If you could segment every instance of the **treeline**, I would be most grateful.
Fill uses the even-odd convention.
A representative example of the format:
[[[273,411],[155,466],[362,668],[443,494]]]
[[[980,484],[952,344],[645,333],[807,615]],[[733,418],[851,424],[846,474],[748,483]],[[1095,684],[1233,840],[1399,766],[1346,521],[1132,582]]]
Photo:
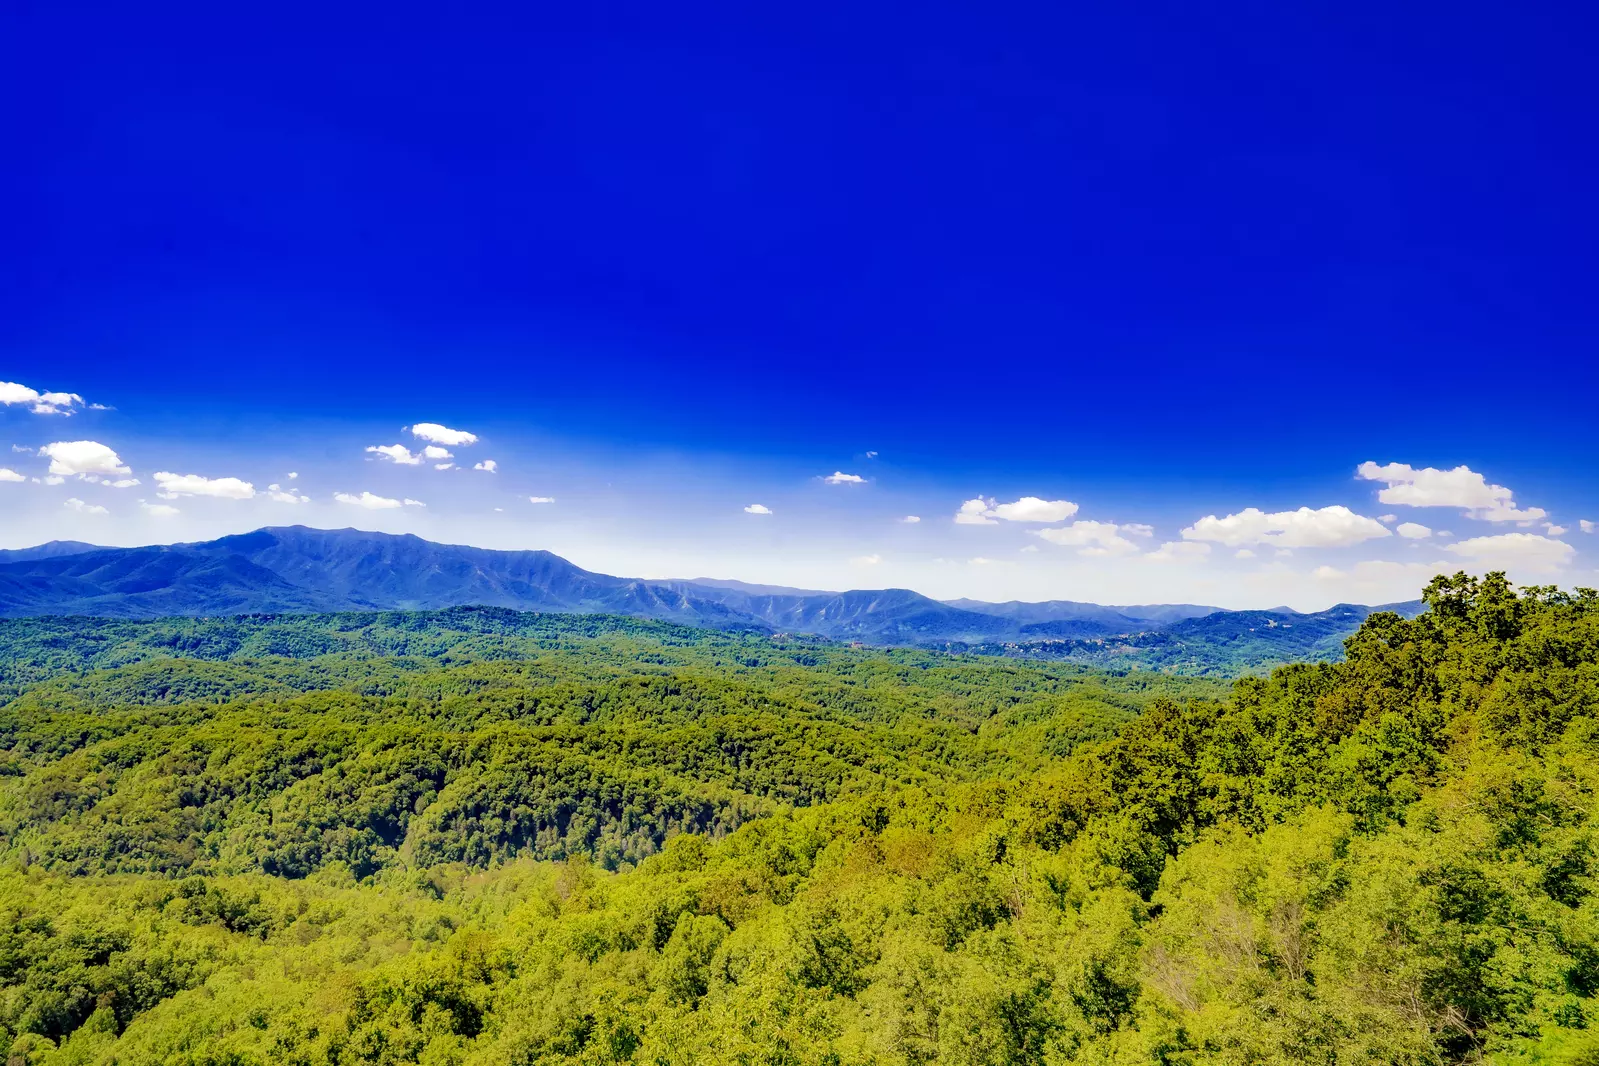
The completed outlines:
[[[1582,1063],[1599,1061],[1599,857],[1599,595],[1511,587],[1494,575],[1435,580],[1422,616],[1374,615],[1348,644],[1346,662],[1286,667],[1217,698],[1213,687],[1151,689],[1050,665],[777,645],[752,638],[605,629],[582,635],[482,633],[472,639],[533,641],[516,655],[422,656],[342,643],[281,662],[241,643],[185,667],[125,631],[89,654],[72,627],[29,637],[60,657],[5,707],[0,1022],[14,1062],[229,1063]],[[216,684],[214,698],[143,673],[157,666]],[[283,692],[298,668],[323,670],[323,685]],[[316,630],[314,619],[225,623]]]

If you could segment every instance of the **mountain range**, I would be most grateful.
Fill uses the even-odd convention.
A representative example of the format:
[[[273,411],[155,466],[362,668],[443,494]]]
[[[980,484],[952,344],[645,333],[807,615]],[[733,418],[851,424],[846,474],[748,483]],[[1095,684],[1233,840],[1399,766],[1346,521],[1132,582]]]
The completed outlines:
[[[1322,657],[1375,608],[1344,604],[1319,613],[1233,611],[1193,604],[1109,606],[1071,601],[989,603],[965,599],[942,602],[905,589],[830,591],[798,589],[718,579],[645,580],[593,574],[548,551],[502,551],[429,542],[417,536],[294,527],[267,528],[205,542],[118,549],[64,541],[0,553],[0,616],[89,615],[121,618],[439,608],[472,604],[537,611],[612,613],[713,628],[809,634],[876,644],[955,646],[1007,654],[1043,655],[1125,665],[1174,661],[1218,642],[1233,649],[1261,645],[1244,666],[1285,660],[1272,649]],[[1384,607],[1414,615],[1419,602]]]

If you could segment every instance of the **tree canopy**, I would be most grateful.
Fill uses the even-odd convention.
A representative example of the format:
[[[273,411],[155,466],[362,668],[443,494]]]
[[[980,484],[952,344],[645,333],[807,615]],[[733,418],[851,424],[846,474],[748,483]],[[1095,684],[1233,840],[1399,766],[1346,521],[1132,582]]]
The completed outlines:
[[[1374,614],[1346,645],[1344,661],[1293,665],[1233,684],[966,655],[856,649],[615,619],[474,611],[127,622],[45,618],[0,625],[0,1036],[15,1063],[885,1063],[1599,1063],[1599,900],[1594,883],[1599,777],[1599,596],[1458,576],[1433,581],[1419,617]]]

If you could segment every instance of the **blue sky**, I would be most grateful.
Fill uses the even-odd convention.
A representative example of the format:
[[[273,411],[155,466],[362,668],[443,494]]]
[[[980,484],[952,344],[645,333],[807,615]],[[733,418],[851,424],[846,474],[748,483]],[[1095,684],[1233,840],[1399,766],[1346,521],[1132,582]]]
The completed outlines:
[[[1100,11],[818,7],[799,17],[735,8],[480,9],[470,16],[399,5],[335,11],[285,4],[268,21],[211,6],[97,13],[33,4],[0,46],[0,91],[27,104],[6,117],[6,254],[0,257],[0,382],[83,397],[38,415],[33,401],[0,405],[0,467],[0,542],[13,546],[61,536],[119,544],[188,539],[287,521],[389,529],[497,547],[548,547],[596,570],[652,576],[725,576],[819,587],[908,586],[942,596],[1316,605],[1408,597],[1432,566],[1506,566],[1526,580],[1599,584],[1585,519],[1599,519],[1593,248],[1599,245],[1587,14],[1479,7]],[[47,444],[100,443],[131,473],[49,485]],[[450,459],[398,464],[368,446],[427,447],[419,422],[474,434]],[[159,494],[155,473],[196,475],[190,486],[251,496]],[[1077,505],[1029,512],[1050,521],[1010,520],[999,507],[1028,497]],[[1410,467],[1411,481],[1357,476],[1366,461]],[[365,492],[402,504],[378,511],[334,499]]]

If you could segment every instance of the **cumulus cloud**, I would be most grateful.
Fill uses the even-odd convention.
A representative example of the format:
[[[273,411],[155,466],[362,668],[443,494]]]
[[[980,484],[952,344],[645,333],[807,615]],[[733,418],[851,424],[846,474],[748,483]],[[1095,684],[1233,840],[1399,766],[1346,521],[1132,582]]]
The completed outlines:
[[[1157,549],[1145,554],[1143,558],[1157,562],[1179,562],[1195,560],[1209,555],[1211,549],[1209,543],[1186,541],[1164,543]]]
[[[272,484],[268,486],[267,494],[270,499],[279,502],[293,504],[310,502],[310,497],[283,490],[279,484]]]
[[[16,472],[7,468],[0,467],[0,482],[24,482],[27,480],[26,476]]]
[[[109,513],[106,507],[85,503],[82,499],[70,498],[63,503],[67,509],[83,514],[98,515],[105,515]]]
[[[981,525],[998,525],[997,521],[989,516],[992,502],[981,498],[975,498],[964,502],[954,517],[954,522],[958,524]]]
[[[1239,548],[1234,554],[1237,559],[1251,559],[1255,557],[1255,553],[1252,549],[1246,548]]]
[[[1400,537],[1415,540],[1424,539],[1432,536],[1432,530],[1428,527],[1414,522],[1406,522],[1398,525],[1396,531]]]
[[[425,507],[427,506],[424,502],[410,498],[403,498],[403,506]]]
[[[427,445],[422,451],[422,455],[425,459],[432,460],[444,460],[454,458],[453,454],[445,448],[434,445]]]
[[[1132,535],[1147,538],[1152,537],[1154,533],[1154,529],[1151,525],[1140,523],[1125,523],[1120,526],[1121,532]]]
[[[469,432],[452,429],[435,423],[419,423],[409,428],[415,437],[438,444],[455,447],[475,444],[479,439],[476,435]]]
[[[1586,534],[1593,534],[1599,527],[1594,521],[1586,519],[1579,519],[1579,527],[1581,531]]]
[[[364,450],[368,453],[376,454],[393,462],[400,465],[420,465],[423,460],[421,455],[413,453],[404,445],[396,443],[392,445],[382,446],[369,446]]]
[[[1526,572],[1549,572],[1567,564],[1576,553],[1569,544],[1537,534],[1523,533],[1509,533],[1467,539],[1445,546],[1444,550],[1483,566],[1509,570],[1514,569]]]
[[[529,496],[529,502],[533,504],[551,504],[556,502],[555,497],[539,496]]]
[[[870,450],[864,453],[867,459],[871,459],[877,457],[879,453],[875,450]]]
[[[1448,470],[1433,468],[1414,468],[1406,464],[1394,463],[1382,465],[1369,461],[1359,464],[1356,475],[1362,479],[1382,482],[1387,486],[1378,492],[1379,502],[1422,507],[1459,507],[1471,517],[1487,521],[1534,521],[1548,516],[1541,508],[1520,509],[1515,506],[1512,491],[1504,486],[1487,483],[1486,477],[1464,465]]]
[[[743,508],[744,512],[753,515],[770,515],[773,513],[769,508],[762,504],[758,503],[753,503]]]
[[[866,479],[858,475],[836,471],[832,474],[822,478],[823,481],[830,484],[857,484],[864,483]]]
[[[27,406],[34,414],[49,415],[71,415],[76,407],[82,407],[84,403],[83,397],[75,393],[55,392],[42,392],[18,383],[0,381],[0,406]]]
[[[1398,516],[1394,514],[1387,514],[1378,516],[1378,521],[1390,525],[1398,521]]]
[[[914,515],[907,515],[898,520],[902,523],[909,524],[914,524],[922,522],[920,516]]]
[[[1569,532],[1567,527],[1552,523],[1548,523],[1545,528],[1548,535],[1556,538]]]
[[[178,508],[165,504],[152,504],[141,498],[139,505],[143,512],[154,517],[169,517],[180,513]]]
[[[1022,522],[1060,522],[1076,514],[1079,508],[1076,503],[1064,500],[1047,501],[1038,497],[1027,496],[1010,503],[995,505],[991,510],[991,515],[1002,520]]]
[[[360,495],[340,492],[334,494],[334,499],[340,503],[374,510],[385,509],[396,509],[403,506],[402,500],[382,497],[364,490]]]
[[[497,472],[497,462],[491,459],[487,459],[474,464],[473,470],[488,472],[492,473]]]
[[[955,517],[957,524],[997,525],[996,520],[1043,523],[1063,521],[1077,513],[1079,508],[1076,503],[1064,500],[1046,500],[1033,496],[1026,496],[1012,502],[1001,504],[992,499],[978,498],[964,502]]]
[[[253,498],[256,494],[252,484],[233,477],[211,478],[190,474],[183,475],[162,471],[152,475],[157,484],[157,495],[164,499],[172,499],[184,496],[208,497],[237,500]]]
[[[299,475],[298,472],[291,471],[287,475],[287,479],[292,480],[297,479]]]
[[[1078,520],[1067,526],[1033,531],[1035,535],[1053,544],[1077,548],[1080,555],[1095,557],[1134,554],[1140,550],[1137,544],[1120,535],[1121,527],[1116,524],[1089,520]]]
[[[1207,516],[1180,532],[1184,540],[1216,542],[1231,547],[1268,544],[1286,548],[1341,547],[1392,535],[1379,521],[1356,514],[1346,507],[1335,505],[1316,509],[1302,507],[1294,511],[1267,513],[1252,507],[1220,519],[1214,515]]]
[[[96,441],[75,441],[71,442],[54,442],[40,449],[39,454],[50,458],[49,474],[62,477],[96,475],[109,476],[125,476],[132,473],[113,449]]]
[[[455,464],[452,462],[443,462],[434,464],[436,470],[444,471],[455,468]]]

